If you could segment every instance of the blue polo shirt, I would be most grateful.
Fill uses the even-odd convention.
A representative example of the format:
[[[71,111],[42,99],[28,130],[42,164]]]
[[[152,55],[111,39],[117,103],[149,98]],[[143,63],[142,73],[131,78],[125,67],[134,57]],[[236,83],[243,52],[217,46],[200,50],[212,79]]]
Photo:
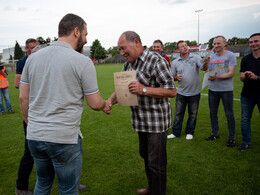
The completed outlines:
[[[16,65],[16,74],[22,74],[23,69],[25,64],[28,57],[27,54],[26,56],[19,60]]]

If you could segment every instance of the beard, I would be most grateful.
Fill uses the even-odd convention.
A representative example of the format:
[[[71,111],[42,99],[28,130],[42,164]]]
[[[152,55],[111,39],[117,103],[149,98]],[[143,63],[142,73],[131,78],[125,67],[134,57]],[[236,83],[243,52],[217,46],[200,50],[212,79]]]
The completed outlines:
[[[76,50],[77,52],[82,53],[83,51],[83,47],[85,43],[84,42],[81,36],[80,37],[78,40]]]

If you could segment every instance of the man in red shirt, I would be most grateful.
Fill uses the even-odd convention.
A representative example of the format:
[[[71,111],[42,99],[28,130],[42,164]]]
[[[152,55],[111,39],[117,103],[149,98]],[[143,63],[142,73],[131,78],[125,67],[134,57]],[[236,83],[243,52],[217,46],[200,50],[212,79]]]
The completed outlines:
[[[170,68],[171,66],[171,65],[169,57],[164,53],[163,49],[163,45],[162,41],[158,39],[159,40],[155,40],[153,43],[153,51],[157,52],[158,53],[167,60],[167,61],[169,65]]]

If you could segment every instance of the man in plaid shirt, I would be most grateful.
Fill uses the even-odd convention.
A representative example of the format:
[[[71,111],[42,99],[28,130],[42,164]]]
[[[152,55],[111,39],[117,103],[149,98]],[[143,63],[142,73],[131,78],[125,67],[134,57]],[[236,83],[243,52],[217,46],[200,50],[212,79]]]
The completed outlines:
[[[177,96],[176,90],[174,82],[169,69],[168,62],[161,56],[158,53],[149,51],[148,48],[144,47],[138,34],[132,31],[127,31],[121,35],[118,41],[118,47],[122,56],[124,56],[127,61],[124,66],[123,71],[127,71],[136,70],[136,81],[130,83],[128,87],[130,92],[137,95],[139,106],[131,106],[132,118],[132,128],[138,132],[139,140],[139,148],[141,157],[144,159],[146,173],[148,180],[148,188],[144,189],[138,189],[136,194],[152,194],[161,195],[166,194],[166,178],[167,156],[166,147],[168,130],[171,126],[172,122],[172,116],[170,100],[169,98]],[[108,100],[112,105],[117,103],[116,92],[114,92]]]

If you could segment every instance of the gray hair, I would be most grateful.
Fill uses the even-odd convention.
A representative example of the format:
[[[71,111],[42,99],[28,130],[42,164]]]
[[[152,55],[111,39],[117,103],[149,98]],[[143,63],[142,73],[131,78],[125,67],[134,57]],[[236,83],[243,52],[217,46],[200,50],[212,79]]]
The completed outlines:
[[[122,34],[123,35],[124,35],[127,42],[132,43],[133,43],[136,38],[142,45],[142,43],[140,37],[136,32],[132,31],[127,31]]]

